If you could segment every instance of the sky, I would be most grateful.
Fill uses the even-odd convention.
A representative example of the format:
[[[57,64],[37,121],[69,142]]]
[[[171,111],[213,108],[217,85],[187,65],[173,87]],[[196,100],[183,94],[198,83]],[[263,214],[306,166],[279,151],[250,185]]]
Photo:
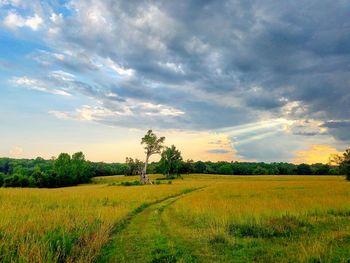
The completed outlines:
[[[203,1],[198,0],[130,1],[102,0],[0,0],[0,155],[18,158],[51,157],[63,152],[83,151],[89,160],[111,162],[124,161],[126,156],[144,158],[140,138],[151,128],[159,135],[166,136],[166,145],[176,144],[185,159],[204,160],[249,161],[309,163],[327,162],[329,155],[346,150],[350,142],[350,2],[343,0],[274,1],[244,0]]]

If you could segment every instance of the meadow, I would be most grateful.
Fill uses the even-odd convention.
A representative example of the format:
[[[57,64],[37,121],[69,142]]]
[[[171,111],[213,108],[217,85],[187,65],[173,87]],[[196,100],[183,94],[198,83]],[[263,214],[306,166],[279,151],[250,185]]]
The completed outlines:
[[[232,176],[191,174],[175,180],[160,180],[157,184],[141,186],[120,186],[123,181],[137,181],[137,177],[114,176],[93,178],[92,183],[73,187],[51,189],[0,188],[0,262],[350,262],[350,183],[340,176]],[[163,176],[153,175],[152,180]]]

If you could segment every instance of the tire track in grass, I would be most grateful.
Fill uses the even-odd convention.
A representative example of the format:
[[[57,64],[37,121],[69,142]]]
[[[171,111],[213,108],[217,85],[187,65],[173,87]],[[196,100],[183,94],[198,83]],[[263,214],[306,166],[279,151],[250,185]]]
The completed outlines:
[[[206,188],[205,186],[198,188],[194,188],[186,189],[179,193],[156,201],[151,203],[145,203],[135,209],[114,227],[111,239],[101,250],[101,256],[95,261],[98,262],[178,262],[178,256],[189,258],[192,255],[185,255],[187,252],[178,251],[164,231],[164,223],[161,218],[161,214],[165,208],[185,195]]]

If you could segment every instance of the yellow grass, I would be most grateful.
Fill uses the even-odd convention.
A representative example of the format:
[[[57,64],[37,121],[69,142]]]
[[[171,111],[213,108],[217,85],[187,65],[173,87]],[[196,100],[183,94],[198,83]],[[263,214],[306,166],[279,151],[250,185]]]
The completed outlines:
[[[343,177],[327,176],[318,177],[304,176],[237,176],[233,177],[221,176],[205,191],[187,196],[179,201],[173,206],[177,213],[187,217],[186,220],[203,222],[206,221],[211,224],[225,225],[227,222],[251,220],[259,220],[263,218],[274,216],[280,216],[285,214],[296,215],[304,215],[310,213],[321,213],[329,210],[346,211],[350,211],[350,184],[345,181]]]
[[[185,184],[175,184],[170,186],[166,185],[158,185],[129,187],[100,185],[89,185],[57,189],[40,189],[0,188],[0,262],[10,260],[25,262],[53,262],[63,257],[65,242],[58,238],[53,245],[51,240],[61,236],[69,238],[73,235],[79,239],[78,245],[74,245],[66,260],[73,262],[89,262],[95,259],[102,245],[108,241],[110,232],[113,226],[135,208],[144,203],[149,203],[180,192],[191,185]],[[110,177],[109,180],[117,181],[126,179],[122,177]],[[61,246],[61,252],[50,254],[54,249]]]
[[[55,262],[62,260],[69,262],[92,262],[97,258],[103,245],[107,243],[110,238],[112,228],[129,213],[144,203],[150,203],[181,192],[185,189],[208,186],[202,190],[188,194],[170,205],[164,212],[164,219],[173,237],[183,239],[191,246],[198,247],[196,254],[203,257],[207,256],[208,261],[218,260],[208,242],[213,236],[222,234],[227,236],[227,228],[234,223],[252,223],[259,224],[268,218],[280,217],[284,215],[292,215],[298,217],[321,217],[331,211],[335,213],[350,213],[350,183],[346,182],[343,177],[325,176],[320,177],[286,176],[240,176],[185,175],[183,180],[179,179],[170,184],[125,187],[121,186],[110,186],[114,183],[127,180],[137,180],[137,177],[106,177],[93,179],[94,184],[58,189],[22,189],[0,188],[0,262]],[[325,248],[329,239],[349,235],[349,226],[326,235],[321,234],[317,242],[313,242],[312,238],[292,244],[299,254],[298,259],[304,261],[311,255],[319,255]],[[235,238],[228,237],[229,241],[235,243]]]
[[[282,218],[286,216],[293,217],[316,225],[313,236],[296,236],[294,241],[282,241],[289,252],[282,251],[286,249],[273,243],[278,241],[268,240],[268,251],[276,247],[284,253],[290,253],[290,256],[278,258],[278,262],[290,262],[294,260],[305,262],[315,259],[325,262],[335,262],[330,246],[334,240],[342,240],[350,237],[350,183],[346,182],[343,177],[327,176],[320,177],[302,176],[237,176],[233,177],[221,177],[204,191],[197,192],[180,199],[166,212],[166,220],[173,232],[174,238],[181,236],[191,244],[195,249],[198,257],[204,262],[225,261],[227,257],[219,258],[209,241],[218,236],[224,237],[231,244],[227,246],[232,248],[239,243],[238,238],[227,234],[227,230],[231,224],[261,225],[270,218]],[[328,228],[329,223],[331,231],[316,226],[322,222]],[[257,261],[269,262],[277,260],[272,258],[261,259]],[[339,262],[346,262],[350,257],[345,255]],[[344,214],[346,218],[338,218],[337,214]],[[266,240],[256,239],[263,244]],[[246,242],[254,242],[248,237]],[[243,262],[252,260],[244,258]],[[241,258],[232,261],[240,262]],[[344,221],[349,223],[338,223]]]

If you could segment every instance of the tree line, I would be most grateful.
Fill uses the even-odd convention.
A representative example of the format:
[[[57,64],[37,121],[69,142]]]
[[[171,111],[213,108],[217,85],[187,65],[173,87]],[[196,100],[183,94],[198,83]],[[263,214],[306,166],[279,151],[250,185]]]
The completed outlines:
[[[161,162],[154,162],[150,164],[148,169],[149,173],[161,173],[165,175],[171,175],[195,173],[206,174],[238,175],[341,175],[339,167],[335,165],[323,164],[319,163],[310,165],[308,164],[296,164],[279,162],[277,163],[251,162],[227,162],[223,161],[217,162],[209,162],[186,160],[188,161],[181,161],[177,164],[177,168],[173,170],[174,172],[169,174]]]
[[[71,156],[66,153],[61,153],[57,158],[53,158],[50,160],[45,160],[39,157],[33,160],[29,159],[20,159],[0,158],[0,186],[7,187],[39,187],[52,188],[77,185],[77,184],[86,183],[94,176],[93,167],[90,162],[86,161],[83,152],[77,152]]]
[[[127,176],[140,174],[144,166],[143,162],[137,159],[127,158],[125,163],[114,163],[92,162],[86,161],[83,153],[79,152],[71,155],[63,153],[56,158],[45,160],[39,157],[35,159],[22,159],[0,158],[0,186],[9,187],[45,187],[49,188],[56,187],[70,186],[89,182],[92,177],[97,176],[125,175]],[[182,174],[198,173],[209,174],[236,175],[336,175],[345,174],[345,165],[315,164],[310,165],[306,164],[278,163],[250,162],[209,162],[186,160],[182,160],[180,152],[173,145],[163,152],[160,162],[152,162],[147,165],[147,174],[163,174],[168,177],[176,176]],[[177,151],[174,158],[170,151]]]

